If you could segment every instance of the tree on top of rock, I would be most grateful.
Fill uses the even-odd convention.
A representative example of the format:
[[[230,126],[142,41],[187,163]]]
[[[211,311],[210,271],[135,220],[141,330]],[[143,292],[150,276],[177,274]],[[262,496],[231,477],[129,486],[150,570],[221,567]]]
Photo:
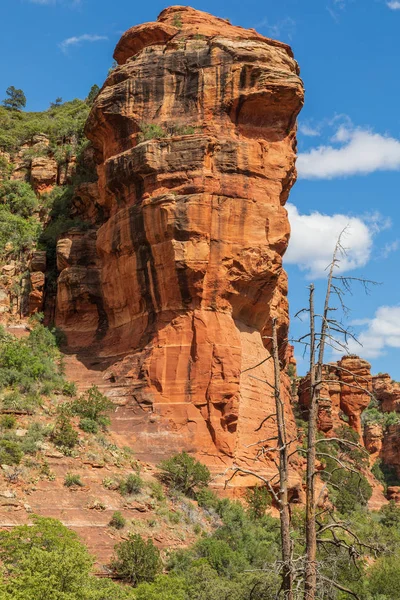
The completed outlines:
[[[86,97],[86,102],[90,107],[94,102],[94,101],[99,93],[100,89],[98,85],[96,84],[94,84],[91,88],[87,98]]]
[[[3,102],[4,107],[8,108],[12,110],[22,110],[26,105],[26,97],[22,89],[18,89],[11,85],[6,91],[7,97]]]

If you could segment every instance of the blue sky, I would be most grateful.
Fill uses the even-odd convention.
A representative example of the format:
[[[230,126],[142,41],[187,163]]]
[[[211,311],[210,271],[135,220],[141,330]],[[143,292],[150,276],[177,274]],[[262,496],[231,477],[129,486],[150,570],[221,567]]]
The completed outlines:
[[[398,199],[400,186],[400,76],[400,1],[371,0],[232,0],[194,0],[190,5],[225,18],[245,27],[254,27],[264,34],[290,43],[300,66],[306,89],[306,99],[299,123],[299,179],[291,193],[289,210],[293,233],[286,264],[290,280],[290,298],[292,314],[303,306],[307,298],[307,286],[314,280],[320,299],[324,283],[323,265],[327,263],[338,232],[348,225],[345,241],[348,252],[342,263],[344,273],[356,277],[365,277],[382,283],[366,295],[357,285],[348,300],[349,317],[364,346],[351,348],[370,360],[374,371],[389,371],[394,379],[400,379],[400,285],[398,276],[400,251],[400,211]],[[143,3],[124,0],[2,0],[2,35],[0,39],[0,96],[10,84],[22,88],[28,98],[28,110],[43,110],[60,95],[64,100],[85,96],[93,83],[101,85],[112,62],[112,51],[122,32],[138,23],[154,20],[167,3],[154,0]],[[293,319],[292,333],[295,337],[301,332],[303,325]]]

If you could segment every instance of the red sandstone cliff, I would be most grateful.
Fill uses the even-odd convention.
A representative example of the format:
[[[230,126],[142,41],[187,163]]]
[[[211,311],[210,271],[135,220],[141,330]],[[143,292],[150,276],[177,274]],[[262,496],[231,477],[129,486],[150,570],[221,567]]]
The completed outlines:
[[[268,335],[272,316],[277,316],[283,358],[288,327],[287,282],[281,259],[289,239],[289,225],[284,205],[295,179],[296,119],[303,102],[303,86],[290,47],[188,7],[172,7],[162,12],[157,22],[134,27],[124,34],[114,54],[119,66],[111,72],[97,98],[85,129],[95,148],[98,165],[99,189],[80,204],[81,215],[93,225],[85,234],[73,232],[58,242],[59,276],[57,302],[57,324],[67,333],[69,346],[84,361],[94,356],[109,367],[105,376],[114,397],[121,405],[117,425],[138,451],[159,455],[183,448],[198,452],[204,461],[215,465],[253,458],[255,450],[247,447],[260,437],[268,437],[274,427],[270,420],[257,435],[254,430],[274,405],[270,388],[260,380],[272,381],[272,366],[261,335]],[[288,402],[289,428],[295,436],[294,419]],[[259,363],[263,363],[253,371],[246,370]]]

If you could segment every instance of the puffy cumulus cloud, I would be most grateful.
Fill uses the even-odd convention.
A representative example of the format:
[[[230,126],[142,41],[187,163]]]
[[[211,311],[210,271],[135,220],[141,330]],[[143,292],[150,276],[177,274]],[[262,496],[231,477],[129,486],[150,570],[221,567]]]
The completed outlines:
[[[387,6],[392,10],[400,10],[400,1],[396,0],[392,0],[392,1],[387,2]]]
[[[340,214],[328,215],[315,211],[308,214],[301,214],[295,205],[288,203],[287,208],[292,231],[288,250],[284,258],[285,264],[296,264],[301,270],[305,271],[308,279],[325,277],[327,267],[331,261],[334,249],[341,232],[345,231],[342,238],[342,244],[347,253],[341,257],[340,268],[341,273],[365,266],[370,259],[374,235],[391,224],[387,219],[383,219],[378,213],[361,218]]]
[[[330,145],[321,145],[298,155],[297,166],[299,177],[305,179],[331,179],[337,177],[368,174],[376,171],[395,170],[400,170],[400,140],[373,132],[367,129],[353,128],[349,124],[340,126],[332,138]],[[339,144],[336,148],[333,144]]]
[[[60,43],[60,47],[63,52],[67,52],[68,49],[74,46],[80,45],[85,42],[89,42],[91,43],[99,41],[103,41],[108,40],[108,36],[99,35],[87,34],[83,34],[79,36],[74,36],[67,39]]]
[[[400,305],[382,306],[378,308],[373,318],[353,321],[352,325],[362,328],[357,336],[359,343],[351,340],[348,345],[348,350],[351,352],[360,353],[362,347],[362,355],[366,358],[376,358],[385,354],[388,349],[393,348],[400,348]]]

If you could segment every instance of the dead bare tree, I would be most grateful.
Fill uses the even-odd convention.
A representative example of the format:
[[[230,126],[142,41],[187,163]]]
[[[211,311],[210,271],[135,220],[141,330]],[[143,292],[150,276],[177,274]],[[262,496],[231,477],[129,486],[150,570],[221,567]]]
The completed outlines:
[[[318,585],[328,585],[357,599],[357,594],[323,573],[317,560],[317,549],[331,547],[347,552],[353,561],[360,556],[363,549],[378,550],[361,541],[351,529],[348,523],[337,521],[332,511],[328,511],[329,519],[321,520],[321,515],[327,511],[317,512],[320,497],[316,495],[317,463],[324,456],[336,461],[337,467],[358,473],[353,468],[332,453],[318,451],[318,444],[322,442],[339,442],[362,449],[361,445],[338,437],[325,440],[318,439],[318,413],[322,386],[324,382],[325,352],[327,346],[346,352],[348,339],[357,340],[349,329],[337,319],[331,317],[331,312],[337,310],[331,303],[332,295],[336,295],[345,314],[344,294],[350,290],[352,280],[360,282],[366,287],[374,282],[362,279],[335,275],[335,270],[339,267],[340,256],[346,252],[341,243],[344,230],[337,241],[328,271],[327,284],[322,313],[318,314],[315,309],[315,286],[310,284],[308,307],[299,311],[309,313],[309,331],[296,342],[304,344],[309,353],[309,396],[307,445],[305,449],[297,447],[289,452],[290,444],[297,443],[297,439],[288,439],[281,385],[281,370],[276,319],[272,318],[272,335],[268,337],[271,347],[271,356],[264,361],[272,359],[274,367],[274,384],[253,375],[249,376],[263,382],[271,388],[275,402],[275,413],[266,416],[258,427],[257,432],[268,419],[276,418],[277,435],[256,442],[260,447],[259,455],[278,453],[277,459],[273,459],[277,469],[277,474],[268,480],[255,470],[235,466],[233,474],[229,481],[238,473],[251,474],[263,482],[269,490],[279,510],[280,519],[281,555],[280,571],[282,580],[277,597],[283,594],[284,600],[295,600],[301,597],[305,600],[317,600]],[[294,557],[291,535],[291,520],[288,494],[290,457],[299,452],[306,454],[306,497],[304,555]],[[357,383],[346,382],[347,386],[354,387],[369,393],[368,389]],[[258,367],[260,363],[245,370],[250,371]]]
[[[316,513],[317,507],[316,497],[317,455],[317,435],[318,431],[317,422],[321,388],[324,381],[323,373],[326,346],[347,350],[347,342],[349,338],[356,339],[349,329],[343,326],[339,320],[331,318],[330,313],[336,309],[331,306],[331,297],[334,292],[338,298],[342,309],[347,312],[343,299],[345,292],[350,290],[351,281],[357,280],[366,287],[374,282],[363,279],[339,276],[335,276],[335,270],[339,267],[341,254],[346,254],[341,242],[345,229],[340,235],[336,244],[331,263],[328,268],[328,277],[322,315],[316,314],[314,298],[315,290],[314,285],[310,285],[309,306],[305,311],[309,313],[309,332],[300,340],[306,343],[309,349],[310,394],[308,419],[306,483],[306,515],[305,522],[306,550],[304,572],[304,600],[315,600],[317,591],[317,550],[319,539],[317,529]],[[317,317],[322,322],[317,332],[316,321]],[[344,342],[337,337],[343,337]],[[353,533],[348,529],[349,534]]]
[[[274,389],[275,405],[277,425],[277,443],[279,455],[279,505],[282,552],[282,587],[285,599],[289,600],[293,600],[293,584],[292,559],[292,546],[290,532],[290,511],[288,495],[289,469],[289,447],[287,437],[284,403],[281,394],[281,375],[278,343],[276,318],[272,318],[272,351],[274,366]]]

